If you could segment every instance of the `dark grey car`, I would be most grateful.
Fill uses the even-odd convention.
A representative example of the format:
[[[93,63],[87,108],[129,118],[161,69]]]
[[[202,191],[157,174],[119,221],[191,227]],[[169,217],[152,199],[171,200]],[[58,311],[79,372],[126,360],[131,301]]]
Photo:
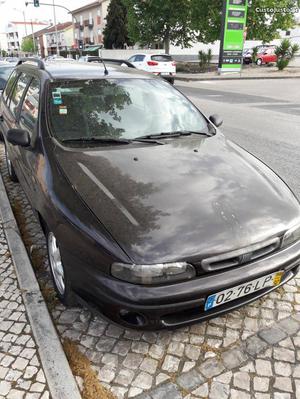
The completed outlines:
[[[289,280],[298,272],[300,260],[300,203],[281,179],[263,163],[243,149],[225,138],[218,128],[222,121],[216,116],[207,119],[188,99],[166,82],[137,70],[108,65],[106,71],[102,65],[79,63],[24,63],[17,67],[4,92],[1,103],[1,129],[5,139],[8,169],[12,179],[19,179],[45,231],[52,274],[59,298],[66,304],[73,303],[75,294],[93,305],[107,316],[127,326],[148,329],[180,326],[222,314],[261,297]]]

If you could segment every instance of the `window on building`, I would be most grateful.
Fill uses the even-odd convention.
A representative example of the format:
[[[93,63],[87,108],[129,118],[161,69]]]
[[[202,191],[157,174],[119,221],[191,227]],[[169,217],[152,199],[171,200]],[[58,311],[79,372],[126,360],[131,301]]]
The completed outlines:
[[[80,15],[80,25],[83,25],[83,17],[84,16]]]
[[[89,24],[92,24],[93,22],[92,12],[89,12]]]

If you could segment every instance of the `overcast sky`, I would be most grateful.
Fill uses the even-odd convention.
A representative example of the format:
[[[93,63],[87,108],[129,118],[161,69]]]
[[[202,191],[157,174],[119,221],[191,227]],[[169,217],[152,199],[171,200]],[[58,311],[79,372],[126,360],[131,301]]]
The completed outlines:
[[[7,23],[10,21],[23,21],[23,16],[21,12],[14,10],[15,8],[22,11],[25,10],[26,20],[30,21],[31,19],[35,20],[36,19],[42,21],[51,19],[53,22],[53,8],[48,6],[34,7],[32,3],[26,7],[25,4],[25,0],[0,0],[0,32],[3,32]],[[72,10],[82,6],[93,2],[93,0],[55,0],[55,3],[62,5]],[[71,22],[71,16],[65,11],[56,6],[56,14],[57,22],[64,22],[70,20]],[[41,2],[48,3],[52,4],[52,0],[40,0]],[[32,1],[34,0],[27,0]]]

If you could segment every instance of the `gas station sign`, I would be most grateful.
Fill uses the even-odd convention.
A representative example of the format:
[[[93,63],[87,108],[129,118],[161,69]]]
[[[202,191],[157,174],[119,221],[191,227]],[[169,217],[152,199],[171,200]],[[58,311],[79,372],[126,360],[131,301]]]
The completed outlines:
[[[240,72],[241,70],[243,59],[243,51],[247,17],[248,0],[223,0],[222,29],[219,62],[219,73],[226,72]]]

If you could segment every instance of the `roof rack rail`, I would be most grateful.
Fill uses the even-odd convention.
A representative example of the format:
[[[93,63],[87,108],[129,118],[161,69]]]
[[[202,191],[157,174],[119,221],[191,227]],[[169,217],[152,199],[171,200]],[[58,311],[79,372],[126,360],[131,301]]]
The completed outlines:
[[[17,65],[19,65],[27,63],[29,65],[33,65],[35,64],[39,69],[44,70],[45,70],[45,66],[43,61],[39,59],[32,57],[24,57],[26,58],[22,58],[18,61]]]

